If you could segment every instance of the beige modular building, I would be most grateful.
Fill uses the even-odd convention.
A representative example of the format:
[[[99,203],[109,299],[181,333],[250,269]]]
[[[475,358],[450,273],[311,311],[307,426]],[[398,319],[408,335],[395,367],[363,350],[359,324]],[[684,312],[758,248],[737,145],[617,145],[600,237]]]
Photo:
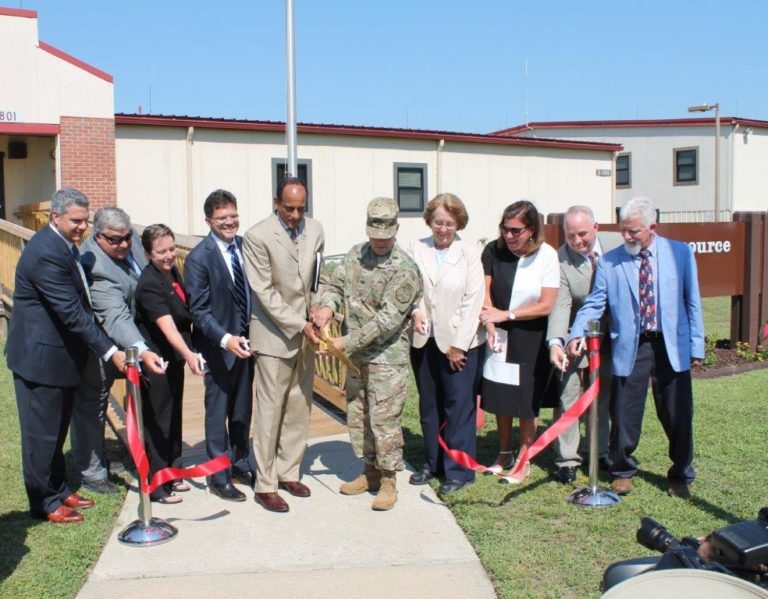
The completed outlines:
[[[615,166],[616,204],[620,206],[631,197],[642,195],[651,197],[662,212],[662,219],[672,221],[714,221],[715,173],[715,118],[689,118],[681,119],[534,122],[497,132],[497,135],[505,136],[592,141],[624,145],[623,151],[618,153]],[[724,116],[720,119],[719,158],[720,220],[730,220],[734,211],[764,211],[768,204],[768,121],[760,120]]]

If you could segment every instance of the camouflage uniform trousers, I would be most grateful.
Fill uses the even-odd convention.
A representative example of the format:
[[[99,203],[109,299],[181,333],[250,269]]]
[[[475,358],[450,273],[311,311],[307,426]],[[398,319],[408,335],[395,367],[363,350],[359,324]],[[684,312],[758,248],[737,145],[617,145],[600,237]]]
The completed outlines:
[[[359,366],[361,375],[349,372],[347,382],[347,421],[351,442],[355,455],[366,463],[376,466],[379,470],[398,471],[404,469],[402,448],[404,443],[401,422],[401,416],[407,396],[408,365],[393,366],[382,364],[368,364]]]

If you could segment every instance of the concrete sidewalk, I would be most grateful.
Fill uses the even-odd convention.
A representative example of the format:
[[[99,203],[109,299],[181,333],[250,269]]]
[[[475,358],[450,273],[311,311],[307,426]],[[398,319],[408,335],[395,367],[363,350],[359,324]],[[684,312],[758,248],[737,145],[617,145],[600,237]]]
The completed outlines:
[[[77,597],[84,599],[155,597],[216,598],[230,594],[277,598],[399,598],[480,599],[496,597],[492,586],[475,553],[451,514],[428,486],[415,487],[408,484],[409,471],[398,473],[398,502],[391,512],[372,512],[370,493],[348,498],[338,493],[339,483],[356,477],[361,467],[353,455],[346,434],[311,439],[304,461],[306,469],[302,480],[313,492],[309,499],[295,498],[281,491],[291,508],[289,514],[271,514],[254,502],[250,491],[246,503],[226,502],[208,493],[200,480],[193,481],[193,491],[183,494],[184,502],[176,505],[153,504],[153,515],[169,520],[180,530],[176,539],[163,545],[146,548],[124,547],[117,542],[117,533],[137,516],[138,494],[130,492],[115,529],[91,575]]]

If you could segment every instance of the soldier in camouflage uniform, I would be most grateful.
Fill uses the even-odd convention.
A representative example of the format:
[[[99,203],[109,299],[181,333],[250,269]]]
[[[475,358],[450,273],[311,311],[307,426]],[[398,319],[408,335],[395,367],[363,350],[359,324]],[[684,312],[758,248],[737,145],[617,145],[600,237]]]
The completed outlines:
[[[394,506],[397,498],[395,472],[403,469],[401,414],[406,400],[411,329],[410,318],[412,308],[422,295],[421,275],[417,266],[396,244],[398,206],[391,198],[376,198],[368,204],[367,233],[369,241],[353,247],[329,277],[324,277],[314,314],[314,324],[323,329],[334,313],[343,315],[342,337],[330,340],[337,350],[345,351],[360,371],[359,375],[349,370],[346,387],[348,404],[347,419],[351,442],[355,455],[363,460],[366,471],[356,479],[341,486],[341,493],[351,495],[372,491],[379,491],[372,504],[373,510],[388,510]]]

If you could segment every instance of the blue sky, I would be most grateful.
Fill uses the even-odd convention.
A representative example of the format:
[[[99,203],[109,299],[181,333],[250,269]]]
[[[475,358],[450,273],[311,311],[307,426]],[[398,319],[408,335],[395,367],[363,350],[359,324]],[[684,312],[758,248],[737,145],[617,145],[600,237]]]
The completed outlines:
[[[528,118],[532,121],[686,117],[688,105],[720,101],[722,114],[768,120],[768,1],[634,1],[369,0],[295,0],[298,121],[476,132],[488,132],[525,122],[524,61],[528,59]],[[285,120],[284,4],[282,0],[225,1],[124,0],[0,0],[1,5],[38,10],[39,38],[115,76],[116,112],[150,111],[154,113],[266,120]]]

